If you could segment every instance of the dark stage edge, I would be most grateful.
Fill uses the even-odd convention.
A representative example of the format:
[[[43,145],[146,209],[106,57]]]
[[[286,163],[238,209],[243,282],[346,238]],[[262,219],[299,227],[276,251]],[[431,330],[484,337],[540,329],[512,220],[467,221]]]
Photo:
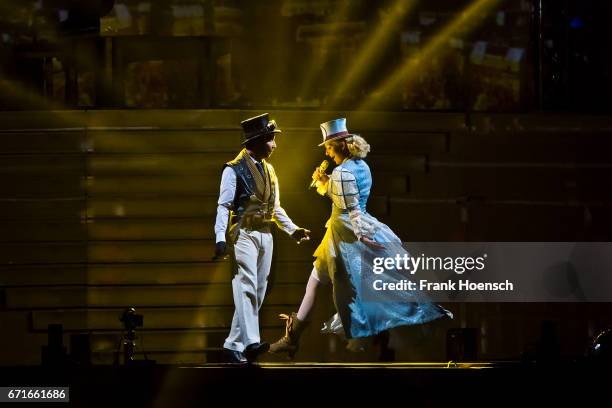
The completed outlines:
[[[232,407],[246,403],[255,407],[282,406],[287,408],[307,404],[324,407],[337,404],[375,405],[379,403],[399,403],[403,406],[447,407],[452,406],[495,406],[530,407],[534,404],[584,407],[594,403],[609,405],[612,388],[609,384],[609,365],[573,361],[542,364],[527,364],[506,361],[494,362],[350,363],[263,363],[245,367],[217,364],[186,366],[175,365],[66,367],[62,368],[38,367],[0,367],[0,386],[70,386],[70,403],[37,403],[36,406],[109,407],[119,406],[134,407]],[[15,406],[30,406],[24,402]]]

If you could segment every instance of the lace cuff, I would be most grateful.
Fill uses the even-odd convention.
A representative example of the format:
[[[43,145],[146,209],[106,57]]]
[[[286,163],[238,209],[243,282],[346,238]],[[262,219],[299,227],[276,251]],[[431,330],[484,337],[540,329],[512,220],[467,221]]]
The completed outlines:
[[[329,183],[329,182],[324,183],[319,180],[317,180],[315,184],[317,193],[321,195],[322,196],[326,196]]]
[[[358,239],[362,237],[372,238],[376,234],[377,230],[376,226],[368,222],[364,219],[363,215],[358,206],[349,211],[349,219],[353,228],[353,230]]]

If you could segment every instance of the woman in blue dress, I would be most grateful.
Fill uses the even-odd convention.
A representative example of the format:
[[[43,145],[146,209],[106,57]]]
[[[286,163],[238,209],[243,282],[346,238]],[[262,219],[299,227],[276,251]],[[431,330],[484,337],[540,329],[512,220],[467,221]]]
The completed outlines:
[[[305,295],[297,313],[281,316],[286,322],[285,335],[270,346],[270,352],[276,353],[287,352],[291,358],[297,352],[300,336],[314,303],[318,286],[329,282],[333,283],[333,297],[337,312],[324,326],[322,331],[344,335],[349,341],[349,349],[357,351],[360,342],[350,340],[368,337],[398,326],[421,324],[443,317],[452,318],[452,313],[431,301],[422,293],[415,291],[372,291],[373,280],[383,277],[386,283],[397,283],[407,277],[397,270],[385,270],[384,275],[373,274],[371,260],[377,257],[393,258],[407,254],[400,240],[389,227],[368,213],[366,207],[372,184],[370,169],[364,159],[370,150],[369,144],[361,137],[348,132],[345,117],[321,124],[323,142],[318,146],[325,146],[326,155],[337,165],[329,177],[318,169],[313,174],[319,194],[328,196],[332,202],[332,213],[326,224],[327,230],[320,244],[314,253],[314,267],[307,283]]]

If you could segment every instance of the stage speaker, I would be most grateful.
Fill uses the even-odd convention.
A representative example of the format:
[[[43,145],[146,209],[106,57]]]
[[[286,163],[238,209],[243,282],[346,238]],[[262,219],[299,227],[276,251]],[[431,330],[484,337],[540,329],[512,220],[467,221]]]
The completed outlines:
[[[452,361],[477,361],[477,328],[450,328],[447,333],[447,360]]]

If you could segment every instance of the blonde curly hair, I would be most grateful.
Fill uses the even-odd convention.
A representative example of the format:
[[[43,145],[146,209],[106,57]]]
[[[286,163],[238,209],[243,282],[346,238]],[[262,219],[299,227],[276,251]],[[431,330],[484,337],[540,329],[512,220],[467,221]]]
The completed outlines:
[[[352,135],[345,138],[334,140],[328,142],[333,148],[343,152],[347,156],[355,157],[360,159],[364,159],[370,151],[370,146],[362,136],[356,135]]]
[[[360,159],[364,159],[370,151],[370,146],[364,138],[358,135],[354,135],[345,139],[347,144],[348,150],[352,156]]]

